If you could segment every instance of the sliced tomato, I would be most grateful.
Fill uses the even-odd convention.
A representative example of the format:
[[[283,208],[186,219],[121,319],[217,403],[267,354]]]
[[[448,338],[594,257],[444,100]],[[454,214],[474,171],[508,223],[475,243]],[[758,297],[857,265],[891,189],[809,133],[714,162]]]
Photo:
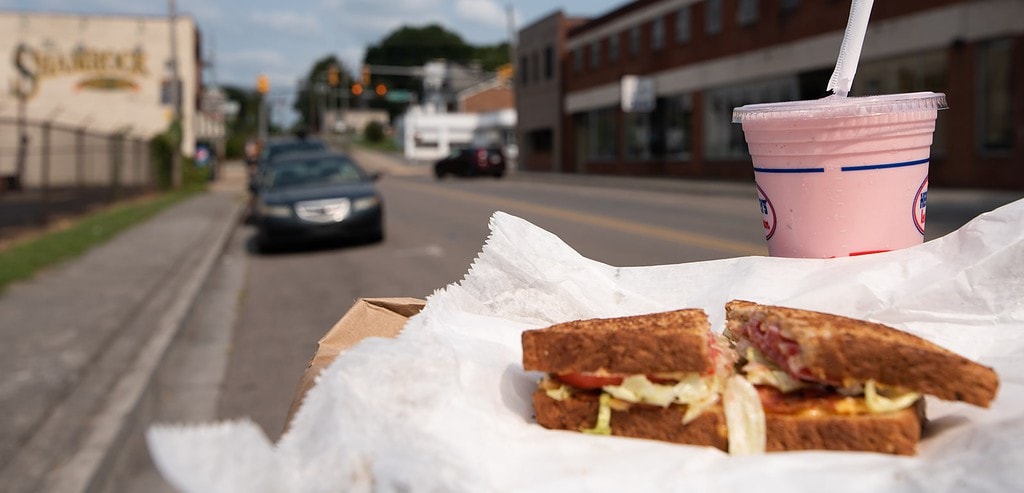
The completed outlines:
[[[653,383],[663,385],[674,385],[678,383],[678,379],[660,376],[653,374],[646,375],[647,379]]]
[[[608,385],[620,385],[625,376],[616,374],[602,374],[586,372],[557,374],[556,378],[564,383],[580,389],[596,389]]]

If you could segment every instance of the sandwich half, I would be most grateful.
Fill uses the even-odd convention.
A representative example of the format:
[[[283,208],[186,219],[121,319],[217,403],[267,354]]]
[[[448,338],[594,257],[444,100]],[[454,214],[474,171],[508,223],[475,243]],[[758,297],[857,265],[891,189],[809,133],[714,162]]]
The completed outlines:
[[[537,422],[546,428],[570,430],[716,447],[728,450],[728,433],[721,400],[727,378],[732,375],[736,357],[724,340],[712,334],[706,313],[699,309],[685,309],[638,316],[573,321],[522,333],[523,365],[526,370],[546,372],[532,398]]]
[[[927,394],[946,400],[965,402],[987,408],[995,397],[999,379],[993,370],[921,338],[885,325],[824,313],[734,300],[727,303],[725,336],[732,341],[740,357],[739,372],[758,389],[766,419],[767,450],[829,449],[880,452],[904,455],[915,455],[925,418],[923,396]]]

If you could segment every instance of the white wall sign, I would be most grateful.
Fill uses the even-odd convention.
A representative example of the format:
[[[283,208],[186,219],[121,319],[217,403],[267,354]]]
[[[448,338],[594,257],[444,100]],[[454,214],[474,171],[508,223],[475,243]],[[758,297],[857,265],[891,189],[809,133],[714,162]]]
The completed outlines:
[[[656,102],[656,93],[654,79],[650,77],[645,77],[629,75],[621,77],[621,102],[622,110],[627,113],[640,112],[650,112],[654,110]]]

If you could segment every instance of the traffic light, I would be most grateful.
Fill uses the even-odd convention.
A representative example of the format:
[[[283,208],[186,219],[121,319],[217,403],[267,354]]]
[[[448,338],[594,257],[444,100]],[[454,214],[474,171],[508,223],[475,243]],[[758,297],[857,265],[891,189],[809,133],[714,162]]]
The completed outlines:
[[[258,75],[256,87],[258,93],[262,95],[267,93],[269,90],[269,79],[266,75],[262,73]]]
[[[503,83],[509,81],[513,77],[514,73],[514,69],[512,64],[508,63],[497,67],[496,71],[496,75],[499,81]]]
[[[364,65],[361,70],[361,83],[365,86],[369,86],[371,81],[371,72],[369,66]]]
[[[375,88],[375,93],[379,96],[384,97],[387,93],[387,89],[386,85],[381,83],[382,84],[377,84]]]
[[[327,73],[327,78],[328,84],[332,87],[337,87],[340,82],[340,73],[339,69],[335,66],[329,66]]]
[[[352,85],[351,90],[352,94],[356,96],[360,96],[363,92],[363,88],[362,84],[357,83]]]

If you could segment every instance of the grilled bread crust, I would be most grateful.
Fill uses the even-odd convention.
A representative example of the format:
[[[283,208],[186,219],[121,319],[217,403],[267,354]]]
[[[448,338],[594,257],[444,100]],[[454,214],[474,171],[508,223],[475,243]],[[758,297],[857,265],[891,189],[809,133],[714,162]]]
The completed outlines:
[[[709,349],[710,325],[704,311],[700,309],[684,309],[658,313],[614,318],[579,320],[557,324],[543,329],[526,331],[522,334],[523,364],[525,370],[555,373],[573,373],[603,370],[614,373],[631,374],[684,371],[707,372],[714,366]]]
[[[900,387],[951,401],[962,401],[987,408],[998,390],[998,376],[991,368],[981,365],[919,337],[884,325],[825,313],[753,303],[748,301],[734,300],[726,304],[727,330],[735,335],[746,323],[758,323],[777,326],[785,337],[797,343],[801,350],[805,364],[812,375],[824,382],[841,382],[845,379],[864,381],[872,379],[881,384]]]
[[[766,414],[766,450],[772,451],[815,450],[860,451],[905,455],[915,455],[924,421],[923,400],[914,406],[892,413],[852,416],[826,415],[822,416],[802,415]],[[672,405],[666,408],[647,406],[633,406],[627,411],[612,411],[611,429],[614,436],[650,439],[683,444],[715,447],[724,451],[728,451],[728,433],[723,409],[719,406],[708,409],[692,422],[682,425],[682,417],[686,409],[686,405]],[[541,389],[532,396],[537,423],[547,428],[577,431],[595,426],[599,407],[598,395],[591,393],[576,393],[567,399],[559,400],[552,399]]]

